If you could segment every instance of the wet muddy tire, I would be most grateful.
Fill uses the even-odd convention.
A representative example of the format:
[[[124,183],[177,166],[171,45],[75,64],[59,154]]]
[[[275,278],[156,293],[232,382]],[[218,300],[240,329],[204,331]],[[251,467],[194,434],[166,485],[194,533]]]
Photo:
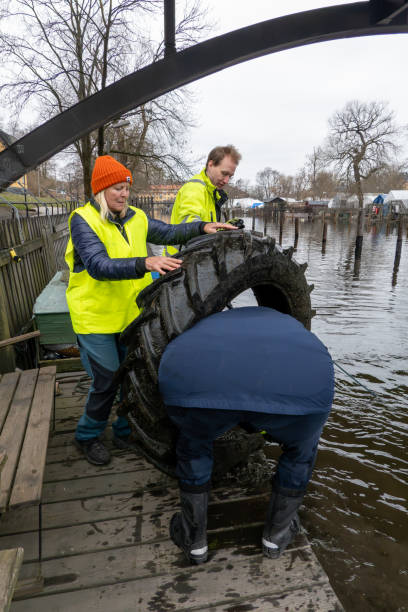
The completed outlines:
[[[293,249],[282,250],[271,237],[263,238],[250,231],[238,230],[200,237],[190,241],[178,256],[183,262],[181,268],[160,278],[141,292],[137,301],[143,312],[122,332],[121,341],[128,346],[128,356],[119,372],[124,388],[124,406],[143,454],[164,472],[174,475],[176,430],[168,418],[158,390],[158,368],[162,354],[170,341],[208,315],[222,311],[237,295],[251,288],[259,305],[270,307],[295,317],[309,330],[312,316],[310,293],[313,287],[307,284],[305,274],[306,264],[298,264],[293,258]],[[214,478],[220,477],[235,465],[245,463],[250,453],[260,448],[263,442],[260,435],[246,433],[240,429],[226,439],[216,440],[214,447]]]

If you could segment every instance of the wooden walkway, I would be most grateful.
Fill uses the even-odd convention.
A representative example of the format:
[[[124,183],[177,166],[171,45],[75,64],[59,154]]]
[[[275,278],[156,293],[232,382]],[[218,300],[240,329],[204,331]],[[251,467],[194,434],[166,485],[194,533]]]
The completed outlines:
[[[209,542],[211,557],[207,565],[191,568],[168,537],[168,522],[178,503],[177,484],[134,453],[114,450],[111,464],[104,467],[90,466],[72,444],[73,432],[85,400],[85,395],[73,395],[76,383],[62,374],[57,376],[61,393],[56,398],[56,429],[50,436],[42,500],[41,526],[38,525],[38,508],[19,508],[0,518],[0,549],[24,547],[24,561],[11,610],[15,612],[41,612],[45,609],[55,612],[152,612],[210,610],[214,612],[276,611],[326,612],[342,610],[325,574],[304,536],[299,536],[292,548],[276,561],[264,559],[260,551],[260,539],[267,498],[265,491],[244,489],[214,490],[209,509]],[[34,578],[40,573],[44,579],[42,587],[31,593],[23,585],[38,584]]]

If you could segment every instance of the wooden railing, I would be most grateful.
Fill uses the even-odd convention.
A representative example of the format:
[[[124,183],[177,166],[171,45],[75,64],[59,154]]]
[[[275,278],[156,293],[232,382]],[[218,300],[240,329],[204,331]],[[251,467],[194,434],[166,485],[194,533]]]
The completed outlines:
[[[64,214],[6,219],[0,221],[0,340],[26,333],[32,328],[32,311],[35,300],[58,269],[65,268],[64,255],[69,233],[67,224],[68,212]],[[8,346],[0,350],[0,372],[13,371],[15,366],[15,354],[12,346]],[[23,353],[21,365],[28,367],[32,366],[32,354],[25,357]],[[29,350],[27,345],[24,350]]]

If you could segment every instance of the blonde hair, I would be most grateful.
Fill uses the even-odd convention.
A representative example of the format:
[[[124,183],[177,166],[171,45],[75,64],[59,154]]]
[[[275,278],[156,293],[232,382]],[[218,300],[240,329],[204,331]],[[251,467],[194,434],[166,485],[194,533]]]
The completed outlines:
[[[103,190],[94,195],[94,200],[99,204],[100,208],[100,216],[103,221],[107,220],[110,214],[112,214],[108,206],[105,196],[105,190]],[[124,208],[121,212],[119,217],[123,218],[126,214],[128,205],[127,202]]]

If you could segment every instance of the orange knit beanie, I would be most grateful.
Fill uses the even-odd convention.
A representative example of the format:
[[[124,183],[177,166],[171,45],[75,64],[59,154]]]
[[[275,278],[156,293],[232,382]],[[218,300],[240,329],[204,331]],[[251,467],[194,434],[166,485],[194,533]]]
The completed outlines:
[[[103,190],[117,183],[126,182],[132,185],[132,174],[126,167],[109,155],[97,157],[92,174],[91,183],[92,190],[94,195]]]

